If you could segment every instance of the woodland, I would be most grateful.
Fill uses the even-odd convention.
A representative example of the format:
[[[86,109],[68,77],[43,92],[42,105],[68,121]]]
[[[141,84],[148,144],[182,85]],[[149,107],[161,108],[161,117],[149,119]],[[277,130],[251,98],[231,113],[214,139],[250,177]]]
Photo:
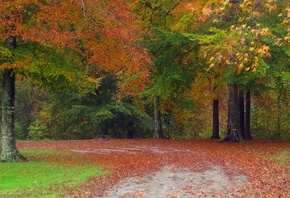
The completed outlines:
[[[25,158],[17,149],[15,140],[65,140],[98,139],[139,139],[144,138],[167,139],[220,139],[220,142],[245,142],[252,139],[290,140],[290,110],[289,105],[290,89],[290,2],[286,0],[108,0],[14,0],[0,0],[0,64],[2,87],[1,161],[20,161]]]

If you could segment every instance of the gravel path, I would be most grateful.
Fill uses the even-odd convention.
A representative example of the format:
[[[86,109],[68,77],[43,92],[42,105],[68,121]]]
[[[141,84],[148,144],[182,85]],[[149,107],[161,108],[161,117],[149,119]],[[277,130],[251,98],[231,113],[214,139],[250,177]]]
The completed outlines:
[[[130,177],[122,180],[111,189],[107,190],[102,197],[115,198],[132,198],[136,197],[155,198],[178,197],[183,198],[208,197],[234,196],[242,195],[235,190],[241,188],[247,181],[246,176],[241,174],[229,177],[221,166],[213,166],[208,170],[201,172],[193,172],[185,168],[178,168],[170,166],[166,166],[156,173],[152,173],[143,177]]]

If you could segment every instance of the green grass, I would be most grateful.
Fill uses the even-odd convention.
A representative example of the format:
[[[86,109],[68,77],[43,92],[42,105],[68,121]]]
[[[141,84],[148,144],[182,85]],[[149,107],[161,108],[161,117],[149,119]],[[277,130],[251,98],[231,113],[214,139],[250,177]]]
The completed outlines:
[[[278,161],[280,165],[285,166],[290,168],[290,150],[286,150],[282,152],[278,155],[273,158]]]
[[[92,166],[88,160],[87,161],[83,155],[68,152],[64,152],[48,150],[25,150],[20,152],[22,153],[31,160],[27,162],[15,163],[0,163],[0,197],[2,195],[16,197],[58,197],[66,189],[78,186],[89,178],[95,176],[99,176],[107,173],[102,172],[100,167]]]

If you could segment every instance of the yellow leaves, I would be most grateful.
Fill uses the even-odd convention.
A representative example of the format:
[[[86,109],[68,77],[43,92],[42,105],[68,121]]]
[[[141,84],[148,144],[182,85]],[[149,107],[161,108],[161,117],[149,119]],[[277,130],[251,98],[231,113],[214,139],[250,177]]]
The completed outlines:
[[[251,52],[252,52],[256,49],[254,47],[250,47],[249,50]]]
[[[237,27],[235,25],[231,25],[230,27],[230,31],[232,31]]]
[[[257,50],[258,53],[262,55],[263,53],[263,48],[262,50],[261,48]]]
[[[259,58],[256,56],[255,55],[252,66],[255,68],[259,66]]]
[[[262,47],[257,50],[257,53],[264,57],[271,57],[271,55],[269,51],[270,51],[270,47],[265,45],[262,46]]]
[[[277,9],[277,7],[276,0],[266,0],[266,2],[265,6],[268,10],[270,12],[276,11]]]
[[[269,51],[270,49],[270,47],[265,45],[263,45],[262,48],[264,51]]]
[[[270,32],[269,28],[264,28],[262,29],[261,30],[261,36],[269,35],[270,33]]]
[[[285,9],[287,13],[287,18],[290,18],[290,7],[288,7]]]
[[[286,36],[285,38],[284,36],[284,40],[288,42],[290,42],[290,36]]]
[[[238,71],[239,71],[243,70],[244,66],[244,64],[242,63],[238,65]]]
[[[209,68],[212,68],[216,66],[216,65],[220,65],[224,60],[225,58],[222,53],[218,52],[216,53],[210,58],[208,62],[209,66]]]

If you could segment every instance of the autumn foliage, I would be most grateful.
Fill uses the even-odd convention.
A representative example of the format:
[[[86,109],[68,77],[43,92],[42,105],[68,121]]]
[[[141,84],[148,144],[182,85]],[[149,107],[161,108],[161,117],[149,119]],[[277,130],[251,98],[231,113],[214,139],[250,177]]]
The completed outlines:
[[[46,1],[29,0],[25,1],[1,1],[0,13],[1,13],[0,27],[1,42],[4,42],[8,37],[15,36],[24,41],[33,41],[46,46],[55,46],[62,50],[69,48],[75,51],[80,57],[85,68],[92,70],[91,76],[97,78],[100,72],[104,71],[116,76],[119,78],[119,97],[126,95],[134,95],[145,89],[145,83],[148,79],[149,72],[147,67],[150,63],[150,59],[147,54],[146,49],[138,44],[138,40],[142,34],[142,30],[138,26],[127,2],[120,0],[103,2],[98,0],[92,1],[83,0],[81,1]]]

